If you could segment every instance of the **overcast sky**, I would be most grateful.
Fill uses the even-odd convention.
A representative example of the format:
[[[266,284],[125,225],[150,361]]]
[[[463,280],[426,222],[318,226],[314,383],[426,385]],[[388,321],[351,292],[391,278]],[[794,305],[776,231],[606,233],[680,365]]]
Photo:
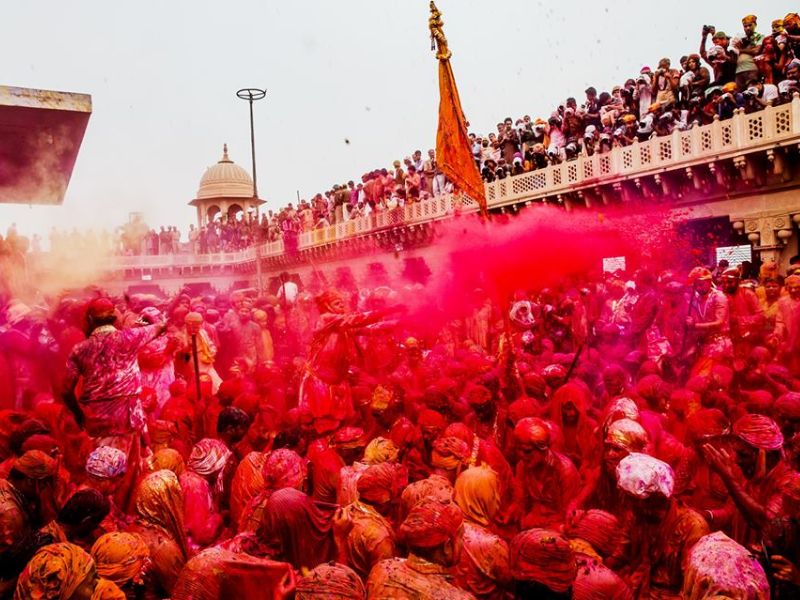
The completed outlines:
[[[193,198],[204,169],[220,159],[223,143],[228,143],[231,159],[250,170],[248,106],[234,95],[242,87],[267,87],[269,96],[256,106],[256,143],[259,193],[273,209],[294,201],[298,190],[303,199],[419,149],[425,151],[435,143],[438,100],[437,73],[427,28],[428,0],[318,0],[277,2],[266,0],[110,2],[106,0],[5,1],[0,26],[0,84],[90,93],[94,108],[63,207],[0,206],[0,234],[14,220],[22,233],[47,233],[51,226],[114,227],[123,224],[131,212],[143,212],[150,225],[174,224],[185,230],[196,214],[186,203]],[[787,0],[765,2],[674,0],[668,4],[616,1],[439,0],[463,105],[474,132],[490,131],[504,116],[545,115],[569,94],[580,98],[587,84],[606,90],[666,55],[674,60],[698,49],[701,26],[709,23],[733,36],[741,32],[740,17],[758,9],[759,31],[769,33],[771,20],[797,8]]]

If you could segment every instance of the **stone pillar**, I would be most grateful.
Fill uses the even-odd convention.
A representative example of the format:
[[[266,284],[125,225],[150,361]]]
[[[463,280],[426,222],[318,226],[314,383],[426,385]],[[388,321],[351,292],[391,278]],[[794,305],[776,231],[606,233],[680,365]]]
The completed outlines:
[[[783,262],[788,263],[789,253],[785,251],[789,240],[793,234],[792,224],[794,217],[789,214],[749,216],[742,219],[732,218],[734,228],[742,230],[752,244],[755,251],[763,262],[774,260],[779,266],[784,267]],[[797,216],[800,221],[800,215]]]

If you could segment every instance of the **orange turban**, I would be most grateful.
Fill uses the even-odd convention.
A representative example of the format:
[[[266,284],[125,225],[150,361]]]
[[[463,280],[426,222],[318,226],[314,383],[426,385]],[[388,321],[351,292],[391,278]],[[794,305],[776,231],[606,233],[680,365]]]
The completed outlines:
[[[630,451],[641,451],[646,447],[649,440],[646,432],[642,426],[637,422],[631,419],[624,418],[613,422],[608,427],[605,438],[604,443],[618,446]]]
[[[520,533],[513,538],[510,549],[511,566],[515,579],[525,581],[530,581],[542,584],[552,591],[562,593],[569,591],[577,574],[577,569],[575,557],[568,541],[559,533],[549,530],[535,528]]]
[[[405,541],[410,548],[433,548],[441,545],[455,537],[463,523],[462,511],[454,504],[450,502],[444,503],[433,500],[425,500],[413,507],[399,529],[399,538]]]
[[[344,427],[336,432],[332,438],[332,442],[335,447],[342,449],[354,449],[364,447],[366,444],[366,437],[363,429],[358,427]]]
[[[470,448],[468,444],[461,439],[454,437],[446,437],[435,440],[433,446],[431,462],[432,466],[450,471],[455,470],[461,465],[465,463],[470,456]]]
[[[126,600],[126,595],[116,584],[111,581],[104,579],[100,579],[97,584],[90,600]]]
[[[752,24],[756,24],[757,22],[757,17],[754,15],[750,14],[742,18],[742,23],[743,25]]]
[[[164,469],[171,471],[179,477],[185,470],[185,462],[182,456],[177,450],[170,448],[164,448],[154,453],[151,463],[152,470],[156,471]]]
[[[39,450],[30,450],[15,460],[13,464],[13,469],[30,479],[39,480],[51,477],[56,474],[57,466],[56,461],[51,457],[45,453]]]
[[[94,570],[94,562],[91,556],[79,547],[70,543],[58,543],[45,546],[36,553],[26,566],[19,578],[14,598],[19,600],[36,599],[68,600]]]
[[[450,502],[453,497],[453,486],[447,478],[439,475],[432,475],[425,479],[413,482],[404,489],[401,496],[402,505],[407,513],[418,504],[425,501],[434,501],[442,503]]]
[[[114,532],[105,534],[98,538],[91,549],[91,554],[96,563],[98,575],[122,586],[132,580],[136,581],[142,572],[146,561],[149,557],[149,549],[140,536],[131,533]]]

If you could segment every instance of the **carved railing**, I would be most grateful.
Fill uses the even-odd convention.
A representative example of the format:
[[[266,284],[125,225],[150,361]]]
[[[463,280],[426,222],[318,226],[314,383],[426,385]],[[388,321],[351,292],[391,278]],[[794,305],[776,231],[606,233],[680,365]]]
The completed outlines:
[[[800,95],[796,95],[790,103],[749,114],[739,111],[729,120],[716,120],[708,125],[684,131],[675,131],[669,136],[657,137],[625,147],[617,147],[606,153],[579,157],[573,160],[486,184],[487,205],[490,209],[553,196],[586,188],[739,156],[800,141]],[[443,219],[457,214],[477,211],[477,204],[469,198],[443,195],[391,210],[376,212],[364,217],[298,234],[298,249],[303,250],[365,235],[397,226],[421,223]],[[145,268],[233,264],[284,254],[283,241],[274,241],[238,252],[200,255],[187,254],[117,257],[113,262],[115,268]]]

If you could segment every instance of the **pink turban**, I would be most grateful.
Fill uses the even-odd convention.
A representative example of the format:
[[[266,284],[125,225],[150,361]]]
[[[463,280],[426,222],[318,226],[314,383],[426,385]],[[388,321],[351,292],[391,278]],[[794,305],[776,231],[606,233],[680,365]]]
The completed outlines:
[[[204,438],[193,447],[187,464],[187,468],[202,476],[212,475],[222,470],[231,454],[231,452],[221,440],[209,438]]]
[[[443,544],[456,536],[463,522],[463,516],[461,510],[452,502],[443,503],[435,500],[424,500],[413,507],[399,529],[399,538],[405,541],[410,548],[433,548]]]
[[[733,426],[733,431],[735,435],[748,444],[758,449],[767,450],[779,450],[783,445],[784,439],[779,427],[772,419],[766,416],[758,414],[749,414],[742,417],[735,422]]]

